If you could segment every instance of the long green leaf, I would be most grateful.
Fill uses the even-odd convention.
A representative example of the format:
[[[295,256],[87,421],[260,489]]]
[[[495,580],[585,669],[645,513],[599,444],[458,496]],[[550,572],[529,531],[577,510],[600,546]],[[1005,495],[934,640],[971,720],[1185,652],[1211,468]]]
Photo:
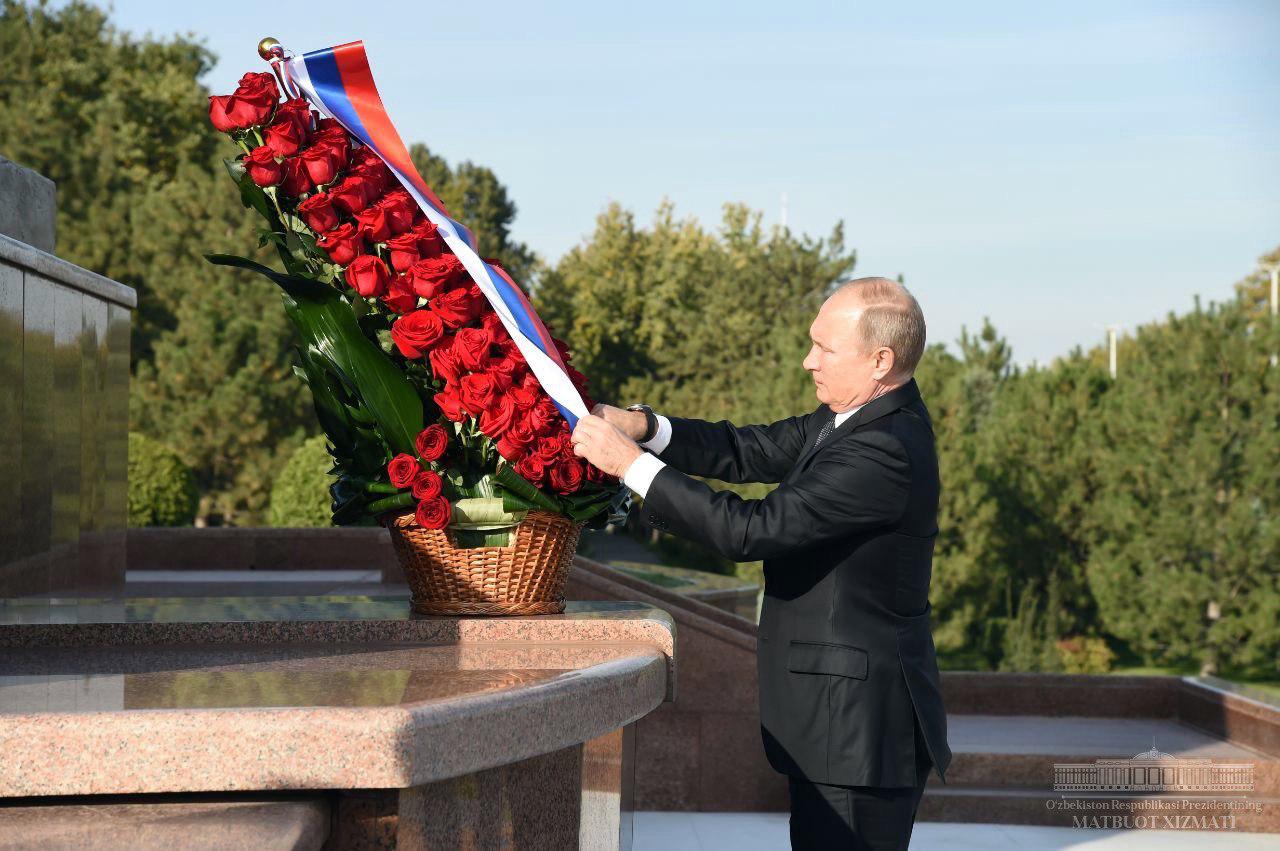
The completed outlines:
[[[540,490],[530,482],[522,477],[508,464],[501,464],[495,475],[497,483],[515,495],[542,509],[558,513],[565,513],[564,508],[559,499],[554,498]]]
[[[307,353],[322,357],[330,369],[339,376],[349,393],[358,399],[376,422],[381,434],[393,452],[413,453],[415,436],[423,429],[424,417],[422,400],[405,374],[381,349],[363,334],[346,300],[333,288],[310,279],[281,273],[245,258],[222,254],[204,255],[211,263],[256,271],[276,283],[286,294],[286,311],[306,345]]]

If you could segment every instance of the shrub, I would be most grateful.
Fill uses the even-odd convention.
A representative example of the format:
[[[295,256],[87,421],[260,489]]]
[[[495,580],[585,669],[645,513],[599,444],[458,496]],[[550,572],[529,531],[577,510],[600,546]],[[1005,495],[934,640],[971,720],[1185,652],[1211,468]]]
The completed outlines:
[[[333,460],[328,450],[325,435],[309,438],[289,458],[276,478],[272,488],[268,515],[270,525],[278,527],[328,527],[332,525],[330,486],[336,479],[327,472],[333,467]]]
[[[130,432],[128,436],[128,526],[133,527],[158,526],[184,526],[193,524],[198,506],[198,494],[193,473],[177,454],[162,444],[140,433]]]
[[[1101,674],[1110,672],[1115,656],[1103,638],[1074,636],[1058,641],[1056,644],[1065,672],[1075,674]]]

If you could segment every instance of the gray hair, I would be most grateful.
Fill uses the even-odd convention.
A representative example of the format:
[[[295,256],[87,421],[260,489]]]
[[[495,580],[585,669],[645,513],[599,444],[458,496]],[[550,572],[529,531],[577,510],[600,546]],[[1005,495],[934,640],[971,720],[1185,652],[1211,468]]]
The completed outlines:
[[[912,376],[924,352],[926,339],[926,327],[923,313],[915,297],[898,281],[881,277],[868,277],[842,282],[835,293],[848,292],[858,298],[864,306],[858,326],[858,334],[867,350],[883,347],[891,349],[895,356],[894,372],[905,379]]]

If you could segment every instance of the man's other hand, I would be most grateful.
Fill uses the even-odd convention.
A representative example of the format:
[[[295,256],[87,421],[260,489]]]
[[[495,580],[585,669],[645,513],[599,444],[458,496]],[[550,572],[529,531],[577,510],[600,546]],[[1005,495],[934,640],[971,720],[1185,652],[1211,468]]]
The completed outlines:
[[[601,403],[597,403],[591,411],[592,415],[598,416],[610,424],[616,427],[632,440],[638,442],[644,435],[647,428],[647,419],[643,411],[630,411]]]
[[[572,433],[571,438],[575,455],[582,457],[603,472],[621,479],[632,463],[644,452],[631,437],[599,415],[591,415],[579,419]]]

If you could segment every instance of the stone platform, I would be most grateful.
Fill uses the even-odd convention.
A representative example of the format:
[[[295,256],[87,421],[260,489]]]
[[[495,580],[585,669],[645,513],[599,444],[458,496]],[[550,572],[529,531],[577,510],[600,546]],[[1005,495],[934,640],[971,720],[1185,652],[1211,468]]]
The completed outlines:
[[[39,822],[37,806],[116,806],[121,801],[90,796],[129,796],[123,802],[136,806],[195,803],[173,795],[279,792],[306,793],[329,814],[340,846],[425,847],[445,836],[518,834],[535,847],[628,847],[633,723],[674,695],[673,626],[667,613],[644,605],[619,602],[571,603],[564,615],[511,618],[416,617],[400,597],[203,598],[0,601],[0,834]]]

